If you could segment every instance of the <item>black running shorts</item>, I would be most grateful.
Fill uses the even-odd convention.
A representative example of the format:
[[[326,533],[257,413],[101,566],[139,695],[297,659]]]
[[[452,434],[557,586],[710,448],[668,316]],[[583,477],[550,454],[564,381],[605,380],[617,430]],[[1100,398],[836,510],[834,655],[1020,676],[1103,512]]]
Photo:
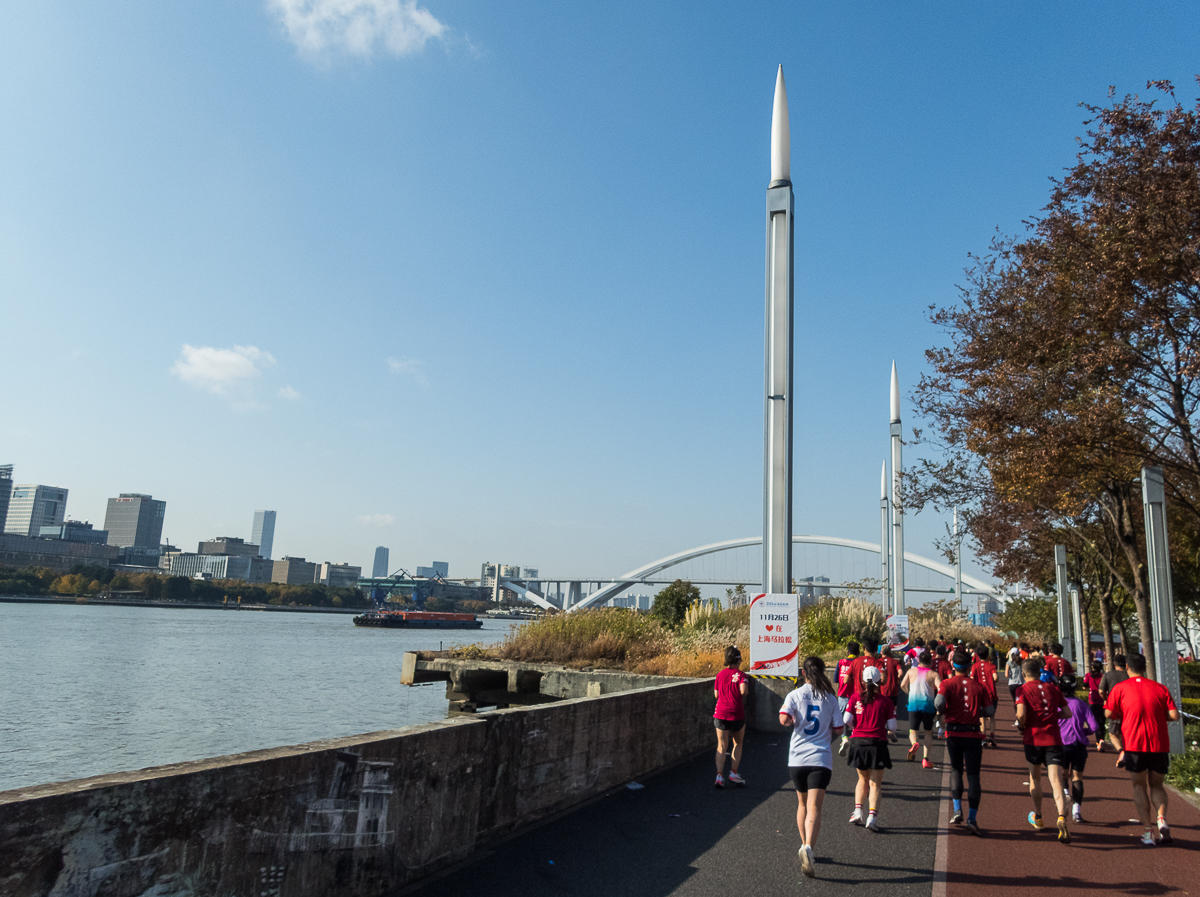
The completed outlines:
[[[1024,745],[1026,761],[1032,766],[1064,766],[1063,750],[1062,745],[1042,746]]]
[[[865,738],[851,738],[847,758],[848,765],[859,770],[871,770],[892,769],[887,739]]]
[[[714,718],[714,724],[716,729],[729,731],[735,733],[743,729],[745,725],[745,719],[731,720],[719,718]]]
[[[1085,770],[1088,758],[1088,746],[1086,743],[1063,746],[1062,752],[1064,768],[1083,773]]]
[[[1126,750],[1124,756],[1126,770],[1131,773],[1139,773],[1148,771],[1157,773],[1165,776],[1168,772],[1170,756],[1169,752],[1140,752]]]
[[[924,727],[925,730],[932,731],[936,714],[919,711],[910,711],[910,731],[916,731]]]
[[[805,793],[810,790],[826,790],[831,780],[832,772],[831,768],[820,766],[806,766],[804,767],[789,767],[791,779],[798,792]]]

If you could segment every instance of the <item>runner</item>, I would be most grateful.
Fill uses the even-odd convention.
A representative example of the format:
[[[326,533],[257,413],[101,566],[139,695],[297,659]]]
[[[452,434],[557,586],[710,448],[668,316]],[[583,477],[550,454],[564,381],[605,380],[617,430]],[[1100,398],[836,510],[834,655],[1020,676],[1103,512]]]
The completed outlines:
[[[1107,703],[1108,697],[1117,684],[1127,680],[1129,676],[1126,670],[1126,656],[1122,653],[1114,653],[1113,658],[1114,669],[1106,672],[1102,678],[1100,686],[1100,698]],[[1121,735],[1122,722],[1120,718],[1109,717],[1106,711],[1108,735],[1109,739],[1117,753],[1117,757],[1115,765],[1119,768],[1124,768],[1125,764],[1124,751]]]
[[[995,729],[994,710],[998,703],[996,691],[997,670],[994,664],[990,661],[991,652],[986,645],[981,645],[976,652],[976,661],[970,671],[970,677],[980,685],[984,695],[984,706],[990,705],[993,709],[993,714],[985,715],[982,722],[984,739],[983,744],[994,748],[998,746],[995,737]]]
[[[1023,682],[1022,662],[1020,648],[1015,644],[1009,651],[1006,666],[1006,677],[1010,694],[1015,705],[1017,691]],[[1017,727],[1018,723],[1014,718],[1013,727]]]
[[[1140,654],[1127,657],[1129,678],[1116,684],[1109,695],[1105,707],[1106,716],[1113,720],[1121,720],[1121,734],[1125,755],[1125,767],[1130,775],[1134,802],[1143,827],[1142,844],[1149,846],[1155,845],[1151,810],[1157,810],[1157,830],[1162,843],[1172,843],[1166,816],[1168,797],[1163,782],[1169,766],[1170,750],[1168,723],[1179,719],[1179,712],[1169,692],[1164,686],[1145,677],[1146,659]]]
[[[811,878],[815,876],[813,847],[820,829],[823,802],[832,774],[832,754],[831,741],[834,733],[842,730],[842,716],[837,710],[838,699],[825,673],[825,665],[821,657],[809,656],[803,665],[805,684],[786,695],[779,717],[781,725],[792,727],[789,754],[789,772],[797,793],[798,802],[796,820],[802,844],[798,851],[803,874]]]
[[[940,680],[945,681],[953,677],[954,673],[952,665],[949,660],[948,648],[944,640],[935,648],[934,667]],[[939,713],[935,723],[934,737],[940,739],[945,737],[944,721]]]
[[[844,713],[850,697],[856,690],[855,681],[852,674],[854,661],[859,657],[860,647],[857,641],[848,641],[847,646],[847,657],[838,661],[836,672],[837,680],[837,690],[839,709],[838,721]],[[838,749],[839,756],[844,756],[849,744],[849,738],[847,733],[843,732]]]
[[[934,722],[937,713],[934,700],[941,682],[936,672],[930,666],[932,659],[928,649],[922,649],[915,666],[906,673],[900,684],[901,688],[907,695],[907,706],[909,717],[909,735],[910,747],[907,753],[908,762],[915,761],[918,747],[922,747],[922,767],[926,769],[934,768],[928,757],[929,745],[925,743],[923,729],[930,733],[931,742]]]
[[[847,763],[858,771],[858,778],[855,790],[855,808],[849,822],[863,825],[863,804],[869,796],[869,811],[865,821],[866,828],[874,833],[879,831],[877,819],[884,770],[892,768],[886,735],[896,729],[896,718],[894,704],[880,692],[881,672],[876,666],[863,668],[859,692],[852,696],[844,716],[845,725],[852,727]]]
[[[1069,713],[1069,718],[1059,720],[1059,727],[1063,745],[1064,775],[1068,780],[1070,797],[1072,805],[1072,822],[1082,823],[1081,807],[1084,793],[1083,775],[1088,757],[1088,744],[1087,735],[1096,731],[1097,727],[1093,710],[1075,695],[1077,683],[1074,675],[1068,674],[1061,681],[1060,689],[1064,695]]]
[[[936,700],[937,709],[942,712],[947,729],[946,750],[951,762],[951,794],[954,810],[951,822],[957,824],[964,823],[961,804],[964,771],[967,779],[968,813],[966,828],[974,835],[981,835],[976,818],[981,795],[980,773],[982,758],[983,736],[980,720],[995,713],[994,693],[989,697],[977,680],[967,676],[971,660],[964,652],[957,652],[952,660],[956,676],[941,683]]]
[[[1055,677],[1053,681],[1056,685],[1067,675],[1074,675],[1074,669],[1071,663],[1062,657],[1063,645],[1059,643],[1054,643],[1049,646],[1049,653],[1044,659],[1043,667]]]
[[[1087,690],[1087,700],[1095,722],[1095,746],[1097,752],[1103,752],[1106,733],[1104,710],[1104,702],[1100,692],[1100,686],[1103,680],[1103,666],[1101,661],[1097,660],[1092,662],[1090,671],[1084,678],[1084,685]]]
[[[900,681],[904,673],[900,661],[896,659],[892,645],[889,644],[884,650],[878,664],[881,671],[881,693],[892,701],[894,709],[899,707],[900,687]],[[895,731],[888,731],[888,740],[892,743],[896,743],[898,739]]]
[[[1027,817],[1034,829],[1043,830],[1042,808],[1041,767],[1045,764],[1058,814],[1058,840],[1065,844],[1071,843],[1067,824],[1062,765],[1062,739],[1057,720],[1068,717],[1068,713],[1062,694],[1054,684],[1040,681],[1042,661],[1031,657],[1023,666],[1024,683],[1017,692],[1017,718],[1022,732],[1029,775],[1029,788],[1034,807]]]
[[[723,788],[726,780],[723,776],[726,756],[731,758],[731,770],[727,780],[732,784],[744,786],[746,781],[738,774],[745,734],[745,716],[743,698],[748,689],[747,675],[739,670],[742,659],[740,652],[734,645],[725,649],[725,667],[717,674],[714,685],[714,693],[717,699],[714,715],[714,722],[718,741],[715,759],[717,772],[714,784],[716,788]]]

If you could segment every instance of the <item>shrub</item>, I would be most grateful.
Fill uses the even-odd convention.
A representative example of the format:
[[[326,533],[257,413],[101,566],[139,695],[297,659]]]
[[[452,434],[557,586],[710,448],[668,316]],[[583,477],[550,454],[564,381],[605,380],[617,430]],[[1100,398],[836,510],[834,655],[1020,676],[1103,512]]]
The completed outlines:
[[[512,632],[495,650],[496,656],[509,660],[585,665],[614,664],[618,667],[636,663],[665,651],[669,645],[668,633],[657,619],[623,608],[602,608],[545,616],[525,624]]]
[[[657,619],[666,627],[675,628],[683,624],[688,607],[701,599],[700,590],[688,581],[677,579],[658,593],[655,597],[651,611],[651,616]]]

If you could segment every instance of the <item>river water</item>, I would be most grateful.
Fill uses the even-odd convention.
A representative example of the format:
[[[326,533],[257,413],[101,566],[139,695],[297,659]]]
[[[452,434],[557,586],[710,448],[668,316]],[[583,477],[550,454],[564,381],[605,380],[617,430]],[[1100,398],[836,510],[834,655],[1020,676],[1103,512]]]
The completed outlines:
[[[0,790],[419,724],[446,717],[445,686],[404,687],[400,684],[403,651],[502,640],[516,621],[486,620],[482,630],[391,630],[354,627],[350,615],[0,603]]]

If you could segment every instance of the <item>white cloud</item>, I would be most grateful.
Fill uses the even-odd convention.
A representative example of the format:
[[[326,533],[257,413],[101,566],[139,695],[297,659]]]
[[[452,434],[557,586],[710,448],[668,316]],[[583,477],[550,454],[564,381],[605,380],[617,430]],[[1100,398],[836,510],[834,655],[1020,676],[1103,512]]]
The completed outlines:
[[[283,387],[278,390],[278,394],[282,399],[293,401],[301,399],[301,394],[289,385]]]
[[[170,371],[185,382],[198,388],[220,395],[226,395],[232,387],[244,384],[261,377],[262,368],[275,364],[275,360],[270,353],[253,346],[235,346],[230,349],[210,347],[197,347],[185,344],[179,357]]]
[[[357,518],[359,522],[370,526],[383,527],[391,526],[395,521],[394,515],[389,514],[375,514],[371,515],[361,515]]]
[[[396,375],[409,377],[422,386],[428,386],[428,380],[424,372],[424,364],[421,360],[407,358],[397,359],[389,357],[386,362],[389,370]]]
[[[430,39],[442,39],[447,27],[414,0],[268,0],[268,5],[278,16],[291,42],[305,55],[316,56],[327,50],[338,50],[362,57],[370,57],[379,49],[398,58],[420,51]]]

